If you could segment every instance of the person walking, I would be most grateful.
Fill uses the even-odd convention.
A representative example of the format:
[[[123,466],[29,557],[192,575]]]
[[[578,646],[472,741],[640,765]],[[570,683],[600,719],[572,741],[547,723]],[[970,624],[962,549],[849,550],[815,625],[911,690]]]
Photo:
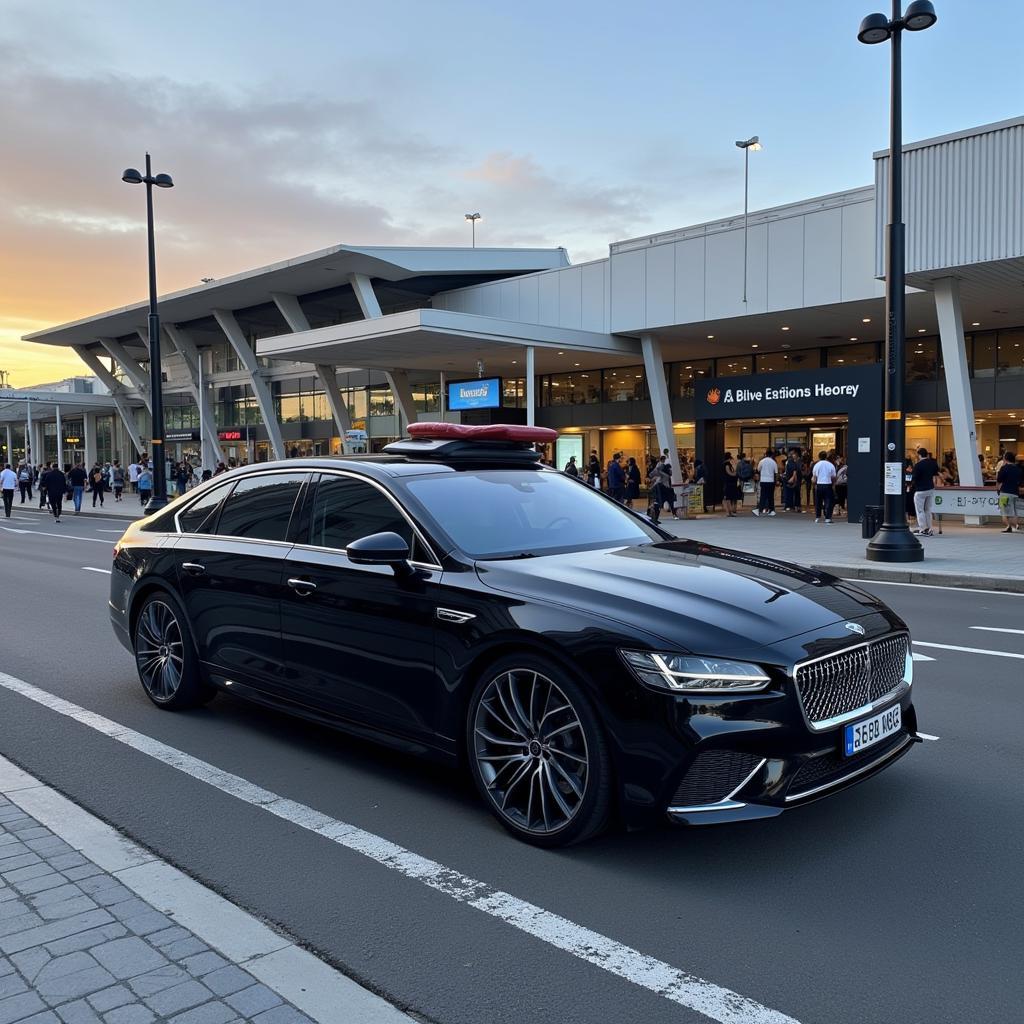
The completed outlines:
[[[836,466],[829,460],[825,451],[819,451],[818,458],[812,468],[812,477],[815,487],[815,523],[820,523],[823,518],[825,524],[832,524],[832,518],[835,498],[834,489],[834,484],[836,477]]]
[[[841,509],[845,514],[847,511],[848,483],[848,475],[849,467],[844,457],[840,456],[837,463],[835,488],[836,508]]]
[[[565,474],[577,479],[579,478],[579,470],[576,464],[575,457],[574,455],[569,457],[569,459],[563,470]]]
[[[1015,527],[1019,533],[1024,531],[1021,525],[1017,508],[1023,473],[1016,461],[1016,453],[1008,450],[1004,456],[1004,463],[998,470],[996,479],[1000,514],[1005,525],[1002,533],[1012,533]]]
[[[186,493],[188,480],[188,468],[187,464],[184,460],[175,468],[175,478],[178,496],[182,496]]]
[[[119,461],[115,460],[112,465],[111,470],[111,483],[114,495],[115,503],[121,502],[122,498],[125,481],[125,473],[124,468],[120,466]]]
[[[77,460],[65,479],[66,483],[71,489],[75,515],[80,514],[85,486],[88,481],[89,476]],[[57,469],[56,463],[53,469]]]
[[[18,484],[20,492],[20,504],[26,503],[26,497],[31,502],[33,496],[32,491],[33,472],[31,466],[25,463],[20,463],[17,474]]]
[[[774,457],[774,453],[769,449],[759,463],[757,469],[757,473],[760,484],[760,494],[757,508],[752,509],[752,514],[758,517],[762,515],[776,517],[775,504],[775,489],[778,467]]]
[[[728,517],[737,517],[737,505],[741,498],[740,486],[738,479],[737,466],[733,459],[731,452],[725,452],[723,467],[725,477],[723,503]]]
[[[800,467],[800,460],[801,452],[799,448],[790,448],[788,458],[783,467],[783,483],[782,490],[784,511],[791,512],[802,512],[800,505],[800,484],[801,480]]]
[[[97,497],[99,498],[100,508],[104,503],[104,496],[105,484],[102,470],[98,462],[96,463],[90,473],[90,482],[92,494],[92,507],[96,508]]]
[[[621,463],[622,453],[617,451],[608,463],[607,470],[608,494],[619,502],[623,502],[625,497],[625,474]]]
[[[2,492],[2,499],[5,517],[10,518],[11,514],[15,490],[18,484],[18,479],[17,475],[11,468],[8,462],[0,472],[0,492]]]
[[[587,482],[596,489],[600,489],[601,470],[598,455],[596,450],[592,450],[589,457],[587,472]]]
[[[41,464],[37,479],[37,483],[39,498],[39,509],[47,508],[48,504],[48,496],[43,481],[46,474],[54,465],[50,463]]]
[[[41,493],[45,494],[51,512],[57,524],[61,522],[62,507],[63,501],[69,485],[68,479],[57,463],[53,463],[41,477],[39,483]]]
[[[153,479],[152,473],[147,464],[141,464],[139,474],[136,483],[141,505],[144,507],[150,499],[152,495]]]
[[[940,467],[923,446],[917,450],[918,458],[912,469],[912,485],[914,493],[914,505],[918,527],[914,533],[920,536],[932,537],[933,533],[931,528],[936,485],[941,475]]]
[[[625,498],[630,507],[634,507],[634,501],[640,499],[640,488],[642,480],[641,473],[634,457],[629,457],[627,463],[625,474]]]
[[[138,489],[138,480],[141,467],[136,459],[128,466],[128,477],[131,490],[132,493],[137,493]]]
[[[813,486],[812,471],[812,463],[811,456],[809,451],[805,451],[802,456],[800,464],[800,483],[803,488],[805,493],[805,497],[802,504],[812,506],[812,490]]]

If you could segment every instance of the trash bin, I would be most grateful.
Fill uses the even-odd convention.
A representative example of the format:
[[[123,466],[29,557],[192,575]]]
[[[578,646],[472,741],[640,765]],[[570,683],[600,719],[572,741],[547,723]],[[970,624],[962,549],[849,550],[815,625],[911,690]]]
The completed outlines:
[[[862,538],[869,539],[873,538],[880,528],[884,519],[884,507],[875,505],[866,505],[863,511],[861,523],[862,527]]]

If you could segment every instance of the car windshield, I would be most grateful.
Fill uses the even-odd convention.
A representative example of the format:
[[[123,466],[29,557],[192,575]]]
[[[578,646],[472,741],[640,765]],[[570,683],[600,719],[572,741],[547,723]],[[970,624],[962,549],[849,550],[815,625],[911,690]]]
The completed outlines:
[[[476,559],[519,557],[585,549],[647,543],[663,539],[659,533],[589,486],[561,474],[530,469],[504,469],[437,474],[410,480],[406,487],[462,551]]]

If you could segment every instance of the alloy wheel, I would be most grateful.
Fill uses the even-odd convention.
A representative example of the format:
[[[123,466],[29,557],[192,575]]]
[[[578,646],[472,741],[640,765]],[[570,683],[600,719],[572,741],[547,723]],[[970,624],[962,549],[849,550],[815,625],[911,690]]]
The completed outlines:
[[[504,672],[491,681],[479,699],[474,719],[473,742],[476,764],[487,794],[501,816],[517,828],[536,834],[553,834],[571,824],[583,804],[589,777],[589,757],[584,727],[568,696],[549,678],[531,669],[515,669]]]
[[[152,698],[160,703],[174,698],[182,682],[184,665],[184,647],[181,627],[173,609],[163,601],[153,599],[143,608],[136,626],[135,643],[136,662],[142,683]]]

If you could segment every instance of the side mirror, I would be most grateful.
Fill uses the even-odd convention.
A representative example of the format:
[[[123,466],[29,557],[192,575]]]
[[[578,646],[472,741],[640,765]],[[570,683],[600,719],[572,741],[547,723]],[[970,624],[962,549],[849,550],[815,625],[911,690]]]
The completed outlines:
[[[397,574],[404,575],[410,570],[409,562],[410,550],[408,543],[396,533],[387,531],[360,538],[348,545],[346,555],[351,562],[362,565],[390,565]]]

